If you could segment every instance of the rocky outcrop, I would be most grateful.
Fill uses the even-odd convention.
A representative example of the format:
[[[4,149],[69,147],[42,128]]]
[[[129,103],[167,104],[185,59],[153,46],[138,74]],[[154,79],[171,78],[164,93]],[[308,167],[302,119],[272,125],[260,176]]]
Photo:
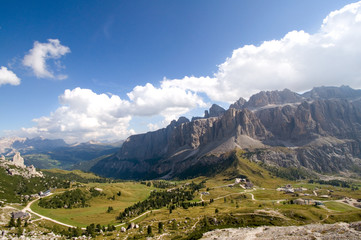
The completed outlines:
[[[304,167],[316,172],[328,173],[353,171],[357,173],[357,169],[361,169],[361,103],[358,99],[361,91],[351,89],[347,87],[339,88],[316,88],[302,95],[294,93],[287,89],[282,91],[262,92],[251,97],[248,102],[241,98],[226,111],[214,104],[204,118],[193,118],[191,122],[185,117],[173,122],[167,127],[153,132],[131,136],[126,140],[118,153],[97,163],[91,170],[99,174],[119,178],[170,178],[187,173],[204,172],[204,168],[214,168],[218,165],[227,164],[217,157],[238,147],[250,152],[256,149],[257,154],[251,155],[251,159],[273,165],[287,167]]]
[[[338,239],[357,240],[361,238],[361,222],[355,222],[353,223],[346,223],[324,224],[312,224],[301,226],[264,226],[253,228],[237,228],[219,229],[207,232],[202,236],[201,240],[226,239],[230,240],[247,239]]]
[[[16,152],[13,158],[13,164],[18,167],[25,168],[24,161],[25,160],[21,157],[19,152]]]
[[[11,175],[18,175],[22,176],[26,178],[39,177],[43,177],[43,173],[41,171],[37,171],[33,165],[27,166],[24,164],[24,160],[21,156],[19,152],[17,152],[13,157],[13,161],[6,161],[5,157],[2,157],[0,163],[0,167],[4,168],[10,176]]]

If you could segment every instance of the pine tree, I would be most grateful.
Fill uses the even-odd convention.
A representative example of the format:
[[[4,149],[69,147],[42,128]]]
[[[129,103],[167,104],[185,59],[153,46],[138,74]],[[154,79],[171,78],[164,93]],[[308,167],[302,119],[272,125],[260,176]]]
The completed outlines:
[[[159,233],[163,233],[163,224],[164,223],[160,222],[158,224],[158,231]]]
[[[21,219],[19,218],[17,218],[16,227],[20,227],[21,225]]]
[[[209,226],[209,222],[207,217],[205,215],[204,220],[204,227],[207,229]]]
[[[19,226],[18,227],[17,233],[18,237],[22,235],[23,233],[23,229],[21,225]],[[19,219],[19,218],[18,217],[18,219]]]
[[[173,230],[177,230],[177,223],[175,219],[172,223],[172,228]]]
[[[12,228],[10,227],[15,227],[15,225],[16,227],[15,220],[12,216],[9,222],[9,227]]]
[[[149,236],[153,235],[152,234],[152,228],[149,224],[147,230],[148,237]]]

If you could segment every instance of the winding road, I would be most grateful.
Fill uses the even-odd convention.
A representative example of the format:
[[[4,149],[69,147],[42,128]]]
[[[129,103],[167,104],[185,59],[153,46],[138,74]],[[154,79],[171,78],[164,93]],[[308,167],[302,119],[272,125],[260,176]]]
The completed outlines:
[[[66,227],[76,228],[77,227],[69,224],[67,224],[63,223],[51,218],[47,217],[35,212],[31,209],[31,205],[39,199],[35,199],[31,201],[30,201],[25,208],[22,209],[23,212],[27,212],[26,211],[39,217],[40,219],[35,220],[38,221],[44,219]],[[132,222],[141,217],[153,211],[160,211],[158,210],[150,210],[146,212],[128,221],[131,222]],[[114,226],[117,227],[125,225],[125,223],[122,223],[120,224]],[[82,228],[82,230],[85,230],[87,228]],[[52,193],[49,196],[54,194]]]
[[[73,228],[77,228],[75,226],[63,223],[48,217],[47,217],[35,212],[31,209],[31,205],[36,201],[40,199],[35,199],[31,201],[30,201],[25,208],[22,209],[23,212],[27,212],[26,211],[39,217],[41,218],[39,219],[44,219],[58,224],[64,226]],[[47,196],[50,196],[54,193],[52,193]]]

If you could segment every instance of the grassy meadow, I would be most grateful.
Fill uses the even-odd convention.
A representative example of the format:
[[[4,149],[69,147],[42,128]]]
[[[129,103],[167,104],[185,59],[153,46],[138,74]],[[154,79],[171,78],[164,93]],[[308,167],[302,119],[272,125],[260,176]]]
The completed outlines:
[[[90,207],[83,208],[63,209],[65,208],[55,209],[47,209],[39,207],[36,201],[32,206],[32,210],[46,216],[62,222],[68,224],[81,227],[84,227],[92,223],[105,225],[110,224],[116,224],[116,218],[119,214],[119,212],[139,201],[145,200],[149,196],[150,192],[153,188],[136,182],[123,182],[119,183],[91,183],[86,185],[86,188],[95,187],[102,189],[105,196],[100,196],[90,199]],[[107,214],[107,209],[111,206],[114,210]],[[121,196],[116,195],[120,190]],[[115,200],[111,200],[113,196],[115,196]]]

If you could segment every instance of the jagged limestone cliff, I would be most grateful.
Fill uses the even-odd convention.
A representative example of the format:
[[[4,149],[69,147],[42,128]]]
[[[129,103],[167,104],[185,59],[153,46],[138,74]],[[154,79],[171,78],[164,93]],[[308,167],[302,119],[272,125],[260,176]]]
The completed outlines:
[[[167,127],[153,132],[131,136],[125,141],[119,152],[115,155],[99,162],[92,170],[102,175],[120,178],[171,178],[177,176],[187,177],[181,173],[190,172],[196,172],[188,170],[200,166],[216,168],[225,162],[219,155],[237,148],[241,148],[258,154],[250,155],[254,161],[261,161],[274,166],[291,166],[298,167],[302,166],[316,172],[341,172],[356,171],[361,165],[361,141],[361,106],[360,102],[361,92],[344,86],[340,88],[327,87],[317,88],[302,95],[290,91],[286,89],[282,91],[262,92],[251,97],[248,103],[241,99],[231,106],[227,111],[223,111],[221,107],[213,105],[203,118],[194,118],[190,121],[184,117],[174,121]]]

